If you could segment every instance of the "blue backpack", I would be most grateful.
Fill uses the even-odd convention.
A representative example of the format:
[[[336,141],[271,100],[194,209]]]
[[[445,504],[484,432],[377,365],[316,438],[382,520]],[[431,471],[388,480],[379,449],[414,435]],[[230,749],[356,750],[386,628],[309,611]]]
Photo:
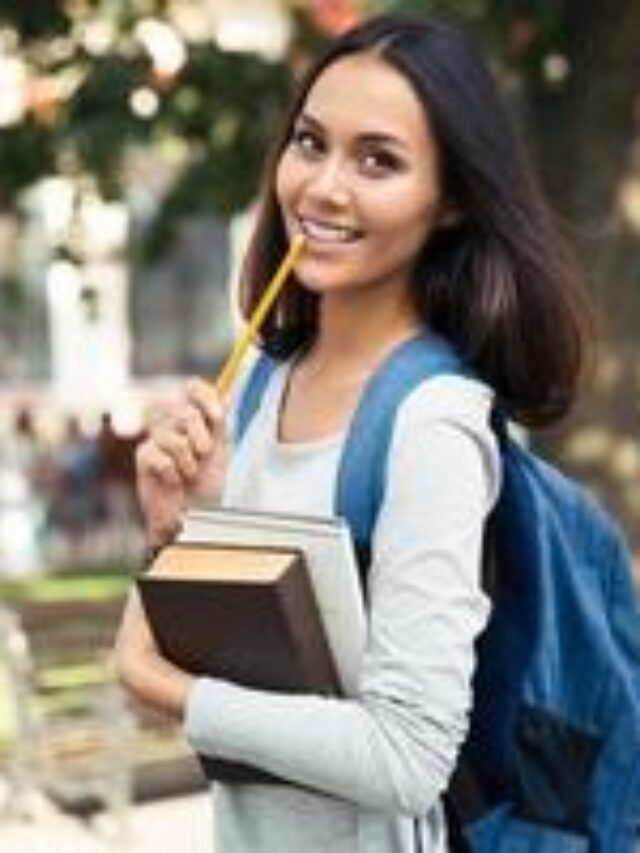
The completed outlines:
[[[493,604],[492,617],[478,643],[473,706],[468,737],[447,796],[453,848],[480,853],[632,853],[640,851],[640,615],[632,581],[631,559],[623,537],[613,521],[583,489],[513,440],[497,412],[493,423],[501,450],[504,488],[487,526],[485,579]],[[366,554],[385,489],[385,468],[395,417],[402,401],[418,384],[441,374],[465,374],[464,366],[450,346],[441,339],[418,337],[398,347],[367,384],[349,429],[340,464],[335,499],[336,513],[348,519],[358,550]],[[257,408],[276,361],[264,355],[257,360],[239,404],[235,440],[240,440]]]

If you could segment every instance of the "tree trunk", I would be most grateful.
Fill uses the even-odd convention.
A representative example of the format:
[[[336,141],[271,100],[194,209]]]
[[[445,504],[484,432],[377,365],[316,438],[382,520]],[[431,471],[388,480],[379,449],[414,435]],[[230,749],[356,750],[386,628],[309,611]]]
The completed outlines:
[[[636,230],[624,216],[620,201],[622,188],[634,179],[640,181],[640,0],[563,0],[564,54],[570,66],[565,87],[553,90],[541,79],[529,81],[529,107],[543,178],[553,202],[574,233],[602,321],[597,379],[570,420],[544,438],[545,446],[562,457],[564,463],[582,478],[591,482],[622,521],[637,553],[640,548],[640,445],[637,337],[640,333],[640,224],[636,216]]]

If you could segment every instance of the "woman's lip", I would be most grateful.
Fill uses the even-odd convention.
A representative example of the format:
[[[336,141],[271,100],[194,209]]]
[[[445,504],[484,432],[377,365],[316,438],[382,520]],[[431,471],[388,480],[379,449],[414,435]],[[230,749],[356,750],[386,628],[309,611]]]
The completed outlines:
[[[361,230],[342,223],[336,223],[316,217],[297,215],[295,219],[296,229],[300,232],[309,240],[317,244],[336,245],[348,245],[360,239],[364,234]]]

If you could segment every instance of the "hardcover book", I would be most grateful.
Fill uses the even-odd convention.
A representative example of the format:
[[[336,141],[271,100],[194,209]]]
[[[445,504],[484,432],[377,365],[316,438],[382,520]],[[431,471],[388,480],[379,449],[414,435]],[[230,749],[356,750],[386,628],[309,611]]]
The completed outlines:
[[[349,541],[338,534],[338,529],[313,520],[263,514],[241,514],[225,510],[213,510],[186,516],[180,540],[162,550],[147,573],[138,578],[139,593],[152,631],[163,654],[188,671],[222,678],[253,688],[287,692],[344,693],[344,675],[349,683],[355,676],[354,648],[362,649],[364,630],[357,642],[344,643],[345,624],[340,624],[341,607],[332,609],[330,599],[344,595],[345,581],[319,583],[319,575],[339,577],[355,570]],[[279,781],[266,772],[234,762],[200,755],[201,764],[208,778],[227,781]],[[341,542],[339,563],[318,568],[318,556],[328,557],[327,542]],[[358,635],[362,605],[358,590],[351,615],[349,633]],[[350,659],[346,672],[337,659],[350,644]],[[358,580],[352,577],[348,587]],[[318,550],[319,540],[325,546]]]
[[[350,531],[345,521],[339,518],[273,512],[241,510],[233,508],[198,506],[185,513],[178,541],[191,544],[213,542],[218,544],[281,548],[298,551],[304,554],[311,583],[340,681],[341,691],[347,696],[356,696],[358,691],[358,677],[366,635],[366,619],[361,584]]]

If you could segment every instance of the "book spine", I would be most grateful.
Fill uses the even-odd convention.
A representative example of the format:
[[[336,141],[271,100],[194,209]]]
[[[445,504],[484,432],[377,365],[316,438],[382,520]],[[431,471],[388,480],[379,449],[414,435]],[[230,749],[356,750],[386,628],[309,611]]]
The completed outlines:
[[[304,558],[300,555],[289,568],[283,581],[276,589],[282,609],[286,613],[293,641],[293,646],[303,680],[310,690],[334,695],[340,692],[338,677]]]

